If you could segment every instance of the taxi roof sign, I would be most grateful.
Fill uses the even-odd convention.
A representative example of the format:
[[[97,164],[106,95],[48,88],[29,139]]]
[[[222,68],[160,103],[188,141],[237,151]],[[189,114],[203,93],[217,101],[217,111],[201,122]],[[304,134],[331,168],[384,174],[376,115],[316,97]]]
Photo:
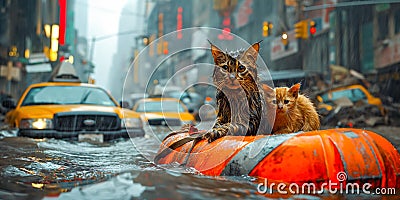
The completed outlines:
[[[50,81],[53,82],[81,82],[81,81],[77,75],[74,67],[70,62],[66,61],[61,61],[55,68],[50,78]]]

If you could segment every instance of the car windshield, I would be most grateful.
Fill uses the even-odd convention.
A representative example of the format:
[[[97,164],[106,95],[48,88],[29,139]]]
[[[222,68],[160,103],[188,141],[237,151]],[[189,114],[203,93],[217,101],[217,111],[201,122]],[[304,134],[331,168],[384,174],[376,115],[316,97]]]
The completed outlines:
[[[202,101],[203,99],[199,94],[191,92],[190,93],[186,92],[175,91],[166,94],[167,97],[171,97],[174,98],[179,99],[184,102],[187,106],[187,104],[204,103]]]
[[[86,104],[106,106],[117,106],[112,99],[103,89],[90,87],[78,86],[46,86],[44,87],[36,87],[31,89],[28,93],[23,101],[21,106],[34,105],[38,105],[59,104],[63,105],[68,104]]]
[[[154,102],[143,102],[139,103],[136,109],[137,112],[184,112],[185,110],[183,106],[177,101],[156,101]]]
[[[353,102],[356,102],[360,100],[366,99],[366,95],[359,89],[350,89],[346,90],[341,90],[323,94],[322,96],[323,102],[329,103],[341,98],[346,97]]]

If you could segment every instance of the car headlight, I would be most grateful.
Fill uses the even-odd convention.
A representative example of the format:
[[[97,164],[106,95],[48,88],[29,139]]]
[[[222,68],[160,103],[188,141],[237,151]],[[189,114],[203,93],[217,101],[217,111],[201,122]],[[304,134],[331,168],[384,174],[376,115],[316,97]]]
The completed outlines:
[[[139,128],[143,126],[142,122],[140,118],[125,118],[121,120],[121,127],[124,128]]]
[[[53,124],[52,119],[44,118],[37,118],[35,119],[22,119],[20,123],[20,129],[51,129],[53,128]]]

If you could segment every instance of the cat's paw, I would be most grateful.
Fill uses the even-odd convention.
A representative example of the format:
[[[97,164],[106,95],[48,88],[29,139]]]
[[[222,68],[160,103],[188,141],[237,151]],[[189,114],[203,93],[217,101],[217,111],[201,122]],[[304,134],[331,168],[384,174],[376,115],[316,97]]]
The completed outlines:
[[[196,127],[190,124],[186,124],[182,125],[182,126],[180,130],[181,131],[186,132],[190,132],[188,133],[192,132],[196,132],[198,131]]]
[[[219,127],[215,127],[205,133],[203,136],[203,139],[205,139],[210,143],[217,139],[226,135],[227,135],[227,129],[225,128]]]

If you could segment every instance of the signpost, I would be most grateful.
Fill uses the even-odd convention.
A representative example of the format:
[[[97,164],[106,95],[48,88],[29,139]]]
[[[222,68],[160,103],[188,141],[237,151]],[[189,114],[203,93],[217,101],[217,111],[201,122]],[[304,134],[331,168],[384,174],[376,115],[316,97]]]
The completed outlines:
[[[12,61],[9,61],[7,64],[7,66],[1,66],[0,71],[0,73],[1,77],[5,77],[7,81],[7,91],[10,95],[11,91],[11,81],[14,80],[19,81],[20,79],[20,69],[16,67],[13,67],[13,65]]]

